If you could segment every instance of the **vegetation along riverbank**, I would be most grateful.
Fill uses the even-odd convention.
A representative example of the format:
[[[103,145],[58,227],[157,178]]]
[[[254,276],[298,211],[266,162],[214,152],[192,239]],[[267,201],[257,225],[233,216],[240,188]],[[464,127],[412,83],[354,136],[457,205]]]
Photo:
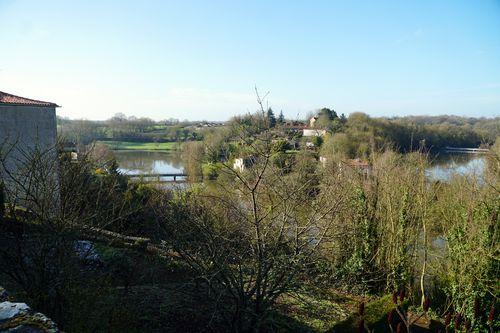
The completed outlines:
[[[116,141],[97,141],[96,143],[100,144],[104,144],[108,146],[112,150],[128,150],[151,151],[164,151],[181,150],[181,143],[173,142],[138,142]]]
[[[182,156],[190,183],[180,188],[162,188],[123,177],[112,153],[103,146],[90,144],[79,150],[77,161],[60,148],[60,197],[55,211],[42,164],[44,153],[35,154],[24,167],[37,189],[33,196],[18,198],[13,191],[3,191],[0,249],[0,283],[21,300],[53,319],[61,329],[69,332],[106,331],[111,332],[246,331],[341,332],[435,331],[450,328],[481,332],[498,330],[499,218],[500,140],[488,147],[481,182],[472,175],[451,174],[445,182],[432,179],[427,173],[431,158],[424,143],[414,151],[400,151],[376,130],[378,121],[357,114],[343,120],[335,115],[323,125],[293,125],[293,121],[274,120],[269,109],[234,119],[227,124],[203,131],[203,141],[183,141]],[[113,147],[173,149],[178,143],[121,143]],[[306,136],[304,129],[323,130],[320,135]],[[339,121],[344,122],[337,133],[328,128]],[[348,135],[366,138],[362,141],[343,140]]]

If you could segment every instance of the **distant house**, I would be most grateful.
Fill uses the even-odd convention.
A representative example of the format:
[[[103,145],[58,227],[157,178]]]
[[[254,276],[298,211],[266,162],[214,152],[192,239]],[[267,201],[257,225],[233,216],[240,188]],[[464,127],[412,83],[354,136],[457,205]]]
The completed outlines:
[[[345,163],[343,164],[361,173],[365,176],[369,176],[371,172],[371,167],[369,163],[358,158],[354,159],[350,159],[346,161],[342,162]],[[342,164],[341,167],[342,169]]]
[[[56,163],[57,159],[56,144],[57,127],[56,122],[56,109],[58,105],[54,103],[31,99],[17,96],[0,91],[0,177],[5,182],[7,195],[9,191],[13,191],[13,178],[17,177],[21,180],[26,177],[22,168],[26,168],[26,161],[37,151],[42,152],[44,158],[48,163],[43,171],[48,173],[57,171]],[[16,189],[19,195],[19,183]],[[57,181],[57,174],[52,178]]]
[[[370,166],[369,163],[358,158],[354,159],[350,159],[346,161],[346,164],[350,165],[350,166],[363,169],[367,169],[371,167]]]
[[[61,148],[62,152],[68,155],[72,161],[77,161],[78,159],[78,149],[77,145],[73,142],[71,142],[65,141],[67,142],[63,142],[60,148]]]
[[[309,123],[309,127],[314,128],[315,126],[316,121],[318,120],[318,116],[314,116],[310,118]]]
[[[326,130],[322,129],[303,129],[303,134],[301,134],[305,137],[322,136],[326,135]]]
[[[306,142],[306,148],[309,149],[313,149],[315,148],[315,144],[312,142]]]
[[[339,171],[340,170],[346,169],[345,168],[354,170],[358,172],[359,172],[365,176],[369,176],[372,170],[370,164],[366,161],[360,160],[362,159],[356,158],[358,159],[350,159],[338,162]],[[324,156],[319,156],[319,161],[322,165],[325,168],[330,159]]]
[[[242,158],[236,158],[233,164],[233,169],[242,172],[247,168],[252,166],[255,162],[255,158],[253,157],[246,157]]]

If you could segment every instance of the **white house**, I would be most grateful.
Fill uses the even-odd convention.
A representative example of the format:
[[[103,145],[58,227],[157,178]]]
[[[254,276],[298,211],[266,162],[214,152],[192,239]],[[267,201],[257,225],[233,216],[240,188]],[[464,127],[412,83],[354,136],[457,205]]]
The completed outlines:
[[[318,116],[314,116],[310,118],[309,122],[309,126],[312,128],[314,128],[315,124],[318,119]]]
[[[322,129],[303,129],[303,136],[305,137],[322,136],[326,135],[326,130]]]
[[[233,164],[233,169],[242,172],[247,168],[251,166],[255,163],[255,158],[253,157],[247,157],[243,158],[236,158]]]

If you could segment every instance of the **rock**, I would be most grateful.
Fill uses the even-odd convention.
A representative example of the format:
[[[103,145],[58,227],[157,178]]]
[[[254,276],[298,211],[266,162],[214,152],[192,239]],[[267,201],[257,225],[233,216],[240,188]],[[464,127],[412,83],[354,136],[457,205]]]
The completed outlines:
[[[100,257],[95,248],[93,243],[89,241],[85,240],[78,240],[74,242],[74,249],[78,257],[82,260],[96,262],[101,262]]]
[[[8,292],[2,287],[0,287],[0,302],[3,302],[8,300],[9,296]]]
[[[32,311],[28,305],[24,303],[18,303],[7,301],[0,302],[0,332],[19,333],[59,333],[60,331],[55,323],[43,314]],[[4,288],[0,287],[0,293],[6,293]]]
[[[24,303],[14,303],[7,301],[0,303],[0,322],[6,321],[11,319],[21,314],[27,313],[30,309],[28,305]]]

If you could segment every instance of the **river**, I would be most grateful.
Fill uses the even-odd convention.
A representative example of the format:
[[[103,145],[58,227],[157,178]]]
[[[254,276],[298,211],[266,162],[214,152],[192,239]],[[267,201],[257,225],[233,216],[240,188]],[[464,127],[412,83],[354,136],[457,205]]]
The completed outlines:
[[[125,174],[130,175],[159,174],[165,174],[184,173],[184,162],[179,151],[167,152],[146,151],[126,150],[118,150],[113,152],[117,160],[119,167],[119,171]],[[173,180],[162,176],[161,181],[170,181]],[[185,177],[177,177],[178,180],[184,180]]]
[[[151,174],[180,173],[184,172],[184,162],[179,151],[168,152],[134,151],[114,151],[121,172],[132,175]],[[482,176],[485,168],[486,162],[484,155],[466,154],[443,154],[432,158],[431,166],[427,171],[429,178],[435,180],[447,181],[455,174]]]
[[[163,152],[137,151],[114,151],[115,155],[122,172],[126,174],[138,175],[143,174],[183,173],[184,169],[184,162],[179,151],[165,153]],[[486,167],[486,159],[484,155],[466,154],[443,154],[431,158],[431,165],[427,170],[428,177],[433,180],[448,181],[453,175],[458,174],[470,176],[476,176],[480,179]],[[446,241],[442,235],[429,235],[431,240],[431,247],[429,251],[429,260],[432,261],[445,253]],[[162,183],[164,188],[184,189],[187,184]],[[167,182],[168,179],[161,179]]]
[[[433,180],[448,181],[455,175],[460,175],[476,177],[480,180],[483,175],[486,167],[486,159],[484,155],[476,154],[441,154],[431,159],[431,167],[427,169],[427,174],[429,178]]]

